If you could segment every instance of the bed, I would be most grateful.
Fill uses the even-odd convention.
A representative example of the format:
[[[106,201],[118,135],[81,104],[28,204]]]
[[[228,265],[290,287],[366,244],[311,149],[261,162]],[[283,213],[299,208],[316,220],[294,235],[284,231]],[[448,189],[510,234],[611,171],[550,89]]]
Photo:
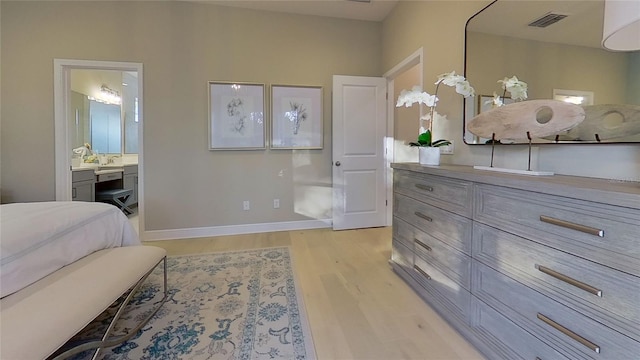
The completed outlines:
[[[136,233],[123,213],[114,206],[102,203],[74,202],[11,203],[0,206],[0,354],[3,359],[43,359],[52,355],[74,335],[99,315],[115,301],[124,297],[122,304],[103,337],[56,356],[63,358],[88,349],[95,349],[94,358],[102,348],[112,346],[134,335],[137,330],[133,329],[130,333],[115,339],[110,337],[110,332],[125,305],[151,271],[165,259],[166,253],[162,248],[141,245]],[[165,260],[165,300],[166,296],[166,264]],[[153,313],[161,306],[161,302]],[[143,323],[151,318],[152,314]]]

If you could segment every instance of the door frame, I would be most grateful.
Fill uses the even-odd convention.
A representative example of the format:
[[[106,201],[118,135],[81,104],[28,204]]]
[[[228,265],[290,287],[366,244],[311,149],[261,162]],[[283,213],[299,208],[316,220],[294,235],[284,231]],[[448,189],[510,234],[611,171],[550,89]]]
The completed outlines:
[[[68,116],[70,112],[69,96],[70,92],[70,70],[75,69],[102,70],[137,71],[138,93],[138,164],[139,189],[138,196],[139,230],[141,236],[144,232],[144,194],[143,147],[144,112],[143,79],[143,64],[134,62],[121,62],[67,59],[54,59],[54,118],[55,150],[55,201],[70,201],[72,192],[72,181],[69,131]]]
[[[394,80],[401,74],[419,64],[419,81],[418,85],[423,88],[424,70],[423,62],[424,58],[424,50],[421,46],[420,48],[389,70],[383,76],[387,81],[387,135],[385,143],[385,149],[386,153],[385,160],[385,179],[387,190],[386,194],[388,205],[386,208],[387,214],[387,226],[392,226],[393,208],[393,170],[391,167],[394,157],[394,153],[395,133],[394,129],[395,121],[394,117],[395,113],[395,106],[396,102],[394,98],[395,91],[394,84]]]

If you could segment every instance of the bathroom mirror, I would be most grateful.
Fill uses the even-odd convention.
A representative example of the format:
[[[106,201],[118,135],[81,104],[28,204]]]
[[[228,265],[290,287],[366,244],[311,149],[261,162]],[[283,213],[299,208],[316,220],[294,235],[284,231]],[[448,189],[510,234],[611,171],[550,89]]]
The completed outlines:
[[[487,109],[486,101],[492,98],[493,93],[504,94],[501,85],[497,81],[514,75],[528,84],[528,100],[543,99],[581,102],[587,118],[573,129],[548,139],[535,139],[535,143],[631,143],[640,142],[640,51],[626,52],[613,52],[601,48],[604,0],[534,1],[515,1],[497,0],[469,19],[466,26],[465,51],[465,75],[476,90],[476,98],[466,98],[464,105],[463,137],[466,144],[490,144],[490,139],[478,138],[466,130],[466,123],[479,113]],[[540,19],[537,26],[528,25]]]
[[[117,155],[138,153],[138,106],[137,73],[112,70],[72,69],[70,73],[71,92],[70,97],[70,137],[72,149],[78,148],[86,143],[91,144],[92,150],[100,154],[110,154]]]

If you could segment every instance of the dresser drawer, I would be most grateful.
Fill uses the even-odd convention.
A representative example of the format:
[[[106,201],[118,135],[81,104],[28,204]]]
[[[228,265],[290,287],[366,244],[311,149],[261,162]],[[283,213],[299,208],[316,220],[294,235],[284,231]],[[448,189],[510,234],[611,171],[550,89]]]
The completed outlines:
[[[88,169],[86,170],[82,170],[72,171],[72,182],[95,180],[95,173],[93,169]]]
[[[471,264],[471,257],[457,250],[435,238],[399,220],[398,223],[403,223],[403,226],[413,229],[413,247],[415,256],[420,258],[436,268],[449,278],[467,290],[470,290]]]
[[[472,220],[424,203],[397,193],[394,196],[394,214],[399,218],[416,227],[426,233],[465,253],[470,254],[471,248]]]
[[[138,165],[127,165],[123,167],[123,174],[126,175],[137,174],[138,172]]]
[[[415,255],[412,276],[429,294],[437,299],[449,312],[453,313],[466,321],[468,318],[471,294],[470,292],[462,287],[435,267],[430,263]]]
[[[573,307],[603,323],[640,341],[640,278],[566,253],[490,227],[475,223],[474,228],[473,257],[484,263],[505,273],[522,283],[568,306]]]
[[[115,180],[122,179],[123,175],[122,172],[111,172],[113,173],[100,174],[97,178],[97,182],[103,182]]]
[[[567,358],[520,327],[498,312],[472,295],[470,322],[472,328],[477,333],[482,345],[490,346],[492,352],[507,360],[520,359],[533,360],[537,359],[542,360],[563,360]]]
[[[472,183],[464,181],[442,177],[397,170],[394,173],[394,190],[399,193],[415,198],[422,201],[467,217],[471,217],[472,211],[471,205],[473,188]]]
[[[582,359],[586,358],[599,359],[635,359],[640,353],[640,343],[570,308],[559,303],[544,295],[473,259],[472,275],[473,279],[473,294],[493,307],[515,323],[571,358]]]
[[[576,255],[635,275],[640,277],[640,214],[639,210],[549,195],[487,185],[477,185],[474,191],[475,199],[474,220],[478,221]]]
[[[412,251],[394,238],[392,242],[392,247],[391,260],[398,265],[410,275],[413,271],[413,263],[414,255]]]

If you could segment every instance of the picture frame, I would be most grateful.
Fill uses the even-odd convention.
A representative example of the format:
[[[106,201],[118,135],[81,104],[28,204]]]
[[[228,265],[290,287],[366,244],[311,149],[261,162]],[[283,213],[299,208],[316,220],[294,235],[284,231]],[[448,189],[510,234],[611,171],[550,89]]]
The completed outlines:
[[[256,83],[208,81],[209,107],[209,150],[261,150],[266,149],[265,85]]]
[[[318,86],[279,85],[274,84],[271,87],[271,113],[272,125],[270,149],[323,149],[323,88]]]

